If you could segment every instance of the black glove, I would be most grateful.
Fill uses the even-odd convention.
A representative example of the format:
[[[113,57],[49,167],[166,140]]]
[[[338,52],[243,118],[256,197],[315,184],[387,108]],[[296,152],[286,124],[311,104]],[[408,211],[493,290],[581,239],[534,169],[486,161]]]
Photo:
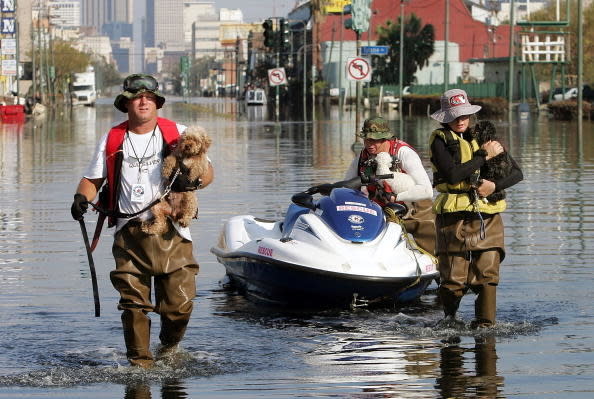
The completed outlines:
[[[332,184],[328,183],[324,183],[313,187],[309,190],[307,191],[311,194],[320,193],[320,194],[325,196],[329,196],[332,190],[332,189],[336,187]]]
[[[82,220],[84,213],[86,213],[88,206],[88,202],[86,197],[83,194],[77,193],[74,196],[74,200],[71,207],[71,214],[74,220]]]
[[[188,175],[180,172],[176,178],[173,183],[171,187],[171,191],[178,192],[182,192],[193,191],[197,189],[202,183],[200,177],[194,181],[190,181]]]

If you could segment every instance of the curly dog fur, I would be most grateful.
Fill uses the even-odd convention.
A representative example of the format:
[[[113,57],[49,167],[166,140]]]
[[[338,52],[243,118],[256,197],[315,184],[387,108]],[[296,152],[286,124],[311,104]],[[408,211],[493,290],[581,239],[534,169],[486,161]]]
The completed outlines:
[[[393,193],[397,194],[408,190],[415,186],[414,180],[407,174],[400,172],[392,172],[393,160],[391,155],[386,152],[381,152],[377,154],[375,159],[377,164],[376,175],[382,175],[392,173],[394,177],[391,179],[384,179],[383,181],[389,185]]]
[[[512,162],[507,151],[504,150],[504,152],[488,160],[480,170],[480,178],[495,182],[500,179],[509,175],[512,170]],[[473,135],[479,145],[479,146],[491,140],[500,141],[499,137],[497,136],[495,126],[490,121],[479,121],[473,131]],[[504,199],[506,195],[504,189],[493,193],[486,198],[489,202],[493,202]]]
[[[207,134],[204,129],[198,126],[190,126],[185,130],[171,154],[164,158],[162,168],[162,175],[168,179],[172,178],[180,162],[187,168],[189,181],[195,181],[207,171],[208,163],[206,153],[212,143],[212,139]],[[160,202],[151,208],[154,217],[142,223],[141,230],[148,234],[161,234],[167,231],[167,216],[184,227],[189,226],[191,220],[197,216],[198,210],[198,201],[194,192],[176,192],[172,191]]]

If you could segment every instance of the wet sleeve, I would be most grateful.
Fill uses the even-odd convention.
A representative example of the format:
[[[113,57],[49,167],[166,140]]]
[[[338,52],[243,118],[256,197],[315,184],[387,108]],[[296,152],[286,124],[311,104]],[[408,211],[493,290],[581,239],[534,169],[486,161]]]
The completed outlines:
[[[495,184],[496,188],[495,191],[500,191],[508,188],[514,185],[523,180],[523,174],[519,166],[515,160],[508,153],[509,160],[512,165],[512,169],[510,174],[496,181]]]
[[[453,158],[447,148],[445,141],[440,137],[436,137],[431,146],[432,161],[439,172],[446,180],[448,184],[456,184],[468,178],[485,163],[485,158],[482,152],[479,154],[475,154],[471,160],[462,164],[456,165]]]
[[[396,196],[398,201],[418,201],[432,198],[433,191],[430,179],[422,164],[420,157],[415,151],[407,147],[403,146],[398,153],[398,157],[402,163],[402,169],[415,181],[415,186],[408,190],[400,193]]]

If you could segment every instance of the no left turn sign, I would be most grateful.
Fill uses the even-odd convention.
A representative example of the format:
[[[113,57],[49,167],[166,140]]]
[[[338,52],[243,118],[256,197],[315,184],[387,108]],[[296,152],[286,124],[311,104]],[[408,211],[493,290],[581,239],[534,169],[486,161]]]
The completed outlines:
[[[287,84],[287,81],[285,71],[283,67],[279,67],[281,68],[273,68],[268,70],[268,72],[269,84],[272,86],[276,86],[280,85]]]
[[[369,59],[364,57],[348,57],[346,65],[346,71],[347,79],[350,80],[367,82],[371,81],[372,71],[371,64]]]

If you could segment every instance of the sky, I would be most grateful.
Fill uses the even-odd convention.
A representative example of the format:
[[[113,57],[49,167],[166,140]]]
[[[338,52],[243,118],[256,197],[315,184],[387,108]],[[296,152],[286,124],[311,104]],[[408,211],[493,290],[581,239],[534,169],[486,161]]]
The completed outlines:
[[[268,17],[277,16],[286,16],[289,11],[291,11],[297,2],[296,0],[214,0],[217,9],[224,8],[238,8],[242,10],[244,18],[244,22],[254,22],[262,20]]]

